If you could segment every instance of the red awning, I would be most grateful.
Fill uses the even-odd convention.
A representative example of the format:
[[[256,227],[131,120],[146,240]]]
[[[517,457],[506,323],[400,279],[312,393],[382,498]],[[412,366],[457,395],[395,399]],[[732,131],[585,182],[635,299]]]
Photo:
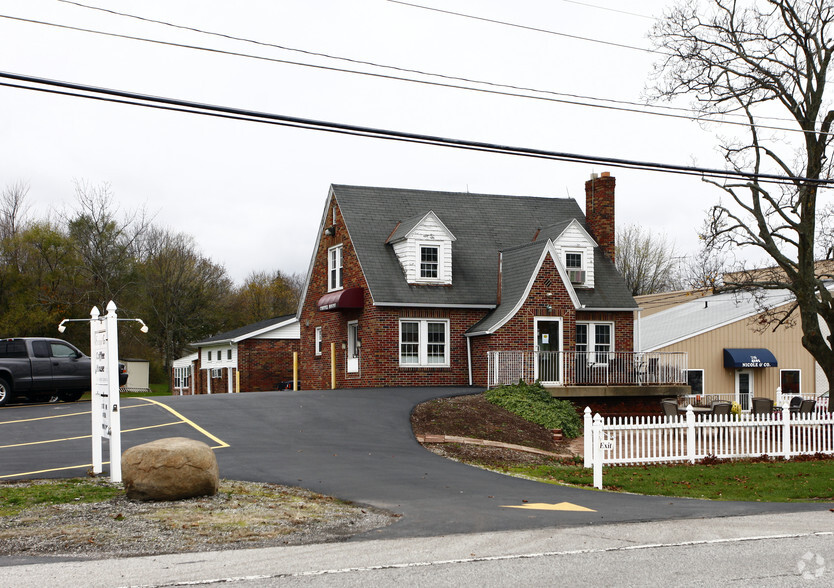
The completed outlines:
[[[363,288],[359,287],[345,289],[340,291],[329,293],[320,298],[318,302],[318,311],[328,311],[344,309],[353,309],[362,308],[364,299],[363,294]]]

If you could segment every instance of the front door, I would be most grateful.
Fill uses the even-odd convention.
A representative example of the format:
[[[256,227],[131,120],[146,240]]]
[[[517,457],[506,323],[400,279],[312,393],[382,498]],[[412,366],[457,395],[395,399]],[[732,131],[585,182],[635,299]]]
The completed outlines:
[[[360,346],[358,336],[358,323],[357,321],[347,322],[347,373],[359,373]]]
[[[535,378],[543,383],[556,383],[560,381],[560,350],[561,320],[536,319],[536,345],[537,357]]]
[[[754,380],[753,371],[749,370],[738,370],[736,373],[735,391],[736,399],[743,411],[748,411],[751,407],[751,399],[754,394]]]

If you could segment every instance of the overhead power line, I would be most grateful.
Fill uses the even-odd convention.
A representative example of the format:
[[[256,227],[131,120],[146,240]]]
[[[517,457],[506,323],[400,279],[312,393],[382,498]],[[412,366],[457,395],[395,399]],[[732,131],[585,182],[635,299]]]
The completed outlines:
[[[527,94],[410,78],[366,71],[348,69],[250,54],[195,45],[171,42],[74,26],[0,14],[0,18],[105,36],[219,54],[323,70],[397,81],[511,97],[521,98],[587,107],[687,120],[748,127],[749,122],[731,121],[701,117],[690,114],[685,115],[672,112],[656,112],[633,108],[585,102],[563,98],[555,98],[550,96],[569,96],[591,100],[637,105],[637,103],[559,93],[552,91],[520,87],[425,72],[376,64],[288,48],[255,41],[249,42],[336,59],[342,59],[382,68],[395,69],[412,73],[496,87],[501,87],[545,94],[541,96]],[[758,124],[758,128],[785,132],[812,133],[815,131]],[[232,38],[224,34],[201,31],[188,27],[157,21],[161,24]],[[84,7],[88,6],[73,2],[67,2]],[[674,110],[686,110],[668,107],[661,107]],[[638,104],[643,108],[651,105]],[[243,37],[233,39],[246,41]],[[142,20],[149,20],[142,17],[136,17]],[[101,9],[108,13],[113,11]]]
[[[691,109],[680,107],[647,104],[643,102],[639,102],[553,91],[451,75],[363,60],[282,45],[216,31],[211,31],[191,26],[151,18],[134,14],[85,4],[71,0],[57,0],[60,2],[78,7],[173,28],[221,38],[313,56],[396,71],[440,78],[444,79],[521,91],[525,91],[585,100],[590,100],[665,110],[688,112],[691,116]]]
[[[387,0],[393,3],[429,11],[495,24],[557,36],[594,43],[615,47],[621,49],[626,49],[667,56],[672,55],[662,51],[641,47],[597,39],[525,25],[463,13],[407,2],[400,0]]]
[[[310,119],[143,94],[6,72],[0,72],[0,78],[22,83],[0,82],[1,86],[142,107],[238,120],[380,139],[542,159],[604,165],[613,167],[679,174],[728,180],[757,180],[761,182],[793,185],[804,182],[824,186],[834,184],[834,180],[791,177],[773,174],[758,174],[624,159],[553,151],[397,131]]]
[[[650,20],[655,20],[655,17],[643,14],[607,7],[597,5],[575,0],[560,0],[563,2],[606,11],[618,13]]]
[[[729,124],[746,127],[750,124],[745,116],[727,112],[724,116],[739,117],[744,122],[709,118],[693,114],[691,109],[687,108],[570,93],[450,75],[368,61],[291,47],[170,22],[85,4],[71,0],[57,0],[64,3],[91,10],[211,36],[318,57],[395,71],[496,88],[504,88],[515,92],[507,92],[408,78],[279,59],[237,52],[134,36],[4,15],[0,15],[1,18],[66,29],[81,32],[175,47],[285,64],[400,81],[496,95],[547,101],[578,106],[675,118],[720,124]],[[796,133],[808,133],[812,131],[759,124],[759,128]],[[760,116],[760,120],[795,121],[782,117]],[[587,100],[627,106],[621,107],[578,101]],[[533,92],[545,96],[533,96],[517,92]],[[557,96],[563,99],[547,98]],[[674,112],[687,113],[678,115]]]

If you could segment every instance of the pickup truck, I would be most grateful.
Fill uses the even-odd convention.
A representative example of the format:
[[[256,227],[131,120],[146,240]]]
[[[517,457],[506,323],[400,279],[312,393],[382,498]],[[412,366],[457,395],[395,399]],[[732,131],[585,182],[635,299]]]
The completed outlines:
[[[57,399],[67,402],[77,401],[86,392],[91,390],[91,362],[90,358],[68,342],[58,339],[35,337],[0,339],[0,407],[16,398],[25,397],[32,402],[46,402]],[[119,383],[122,387],[128,378],[124,364],[119,364]]]

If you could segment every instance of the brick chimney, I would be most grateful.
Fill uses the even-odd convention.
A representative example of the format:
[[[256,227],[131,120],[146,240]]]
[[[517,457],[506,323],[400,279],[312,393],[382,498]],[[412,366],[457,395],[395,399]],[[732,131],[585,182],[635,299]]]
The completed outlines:
[[[615,178],[611,176],[609,172],[602,172],[600,176],[592,174],[590,180],[586,181],[585,187],[586,197],[586,207],[585,211],[587,228],[604,252],[613,262],[615,253]]]

